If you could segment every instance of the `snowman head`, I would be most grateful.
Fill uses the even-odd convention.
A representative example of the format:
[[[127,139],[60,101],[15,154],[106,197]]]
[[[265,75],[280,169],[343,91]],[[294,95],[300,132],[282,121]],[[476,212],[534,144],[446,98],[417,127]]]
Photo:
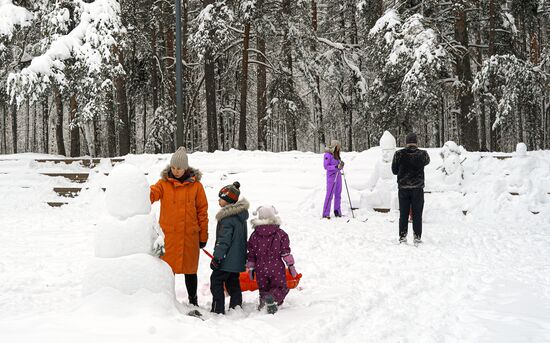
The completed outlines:
[[[149,185],[142,171],[135,166],[128,164],[119,164],[112,169],[107,179],[105,197],[107,210],[109,214],[119,219],[123,220],[132,216],[137,215],[149,214],[151,209],[150,198],[150,192]]]
[[[380,139],[380,146],[382,153],[382,161],[387,163],[391,162],[392,159],[396,148],[396,141],[394,137],[390,132],[386,131],[385,131]]]
[[[519,157],[525,157],[527,154],[527,147],[525,143],[521,142],[516,145],[516,156]]]

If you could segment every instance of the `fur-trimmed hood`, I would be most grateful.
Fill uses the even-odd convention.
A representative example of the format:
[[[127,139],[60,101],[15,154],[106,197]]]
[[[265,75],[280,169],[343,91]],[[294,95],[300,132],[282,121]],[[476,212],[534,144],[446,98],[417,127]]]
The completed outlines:
[[[279,216],[274,216],[274,217],[263,219],[255,218],[250,221],[252,227],[255,228],[259,226],[272,225],[281,226],[282,222]]]
[[[229,204],[221,208],[216,215],[216,221],[220,221],[225,218],[235,215],[240,215],[243,220],[247,220],[249,215],[248,214],[248,210],[250,206],[249,202],[244,198],[242,198],[234,204]]]
[[[189,167],[189,168],[191,172],[190,177],[185,181],[189,180],[190,182],[193,177],[195,178],[195,181],[200,181],[202,177],[202,172],[198,169],[192,168],[194,167]],[[168,181],[169,178],[168,173],[169,172],[171,168],[169,164],[161,173],[161,178],[166,181]]]

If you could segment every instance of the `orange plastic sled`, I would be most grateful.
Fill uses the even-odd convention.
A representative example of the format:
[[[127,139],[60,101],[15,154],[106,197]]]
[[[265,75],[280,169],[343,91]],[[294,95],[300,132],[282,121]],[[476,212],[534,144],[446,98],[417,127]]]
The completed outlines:
[[[253,291],[258,290],[257,282],[255,277],[254,280],[250,280],[248,272],[240,272],[239,279],[241,291]],[[287,286],[290,290],[297,287],[302,276],[302,273],[297,274],[296,278],[293,278],[287,267],[286,270],[286,276]],[[212,259],[213,257],[211,253],[204,249],[201,249],[205,254]]]
[[[258,285],[256,279],[250,280],[248,272],[241,272],[239,278],[240,283],[241,291],[253,291],[258,290]],[[293,278],[287,267],[286,272],[286,276],[287,286],[290,290],[297,287],[302,276],[302,273],[297,274],[296,278]]]

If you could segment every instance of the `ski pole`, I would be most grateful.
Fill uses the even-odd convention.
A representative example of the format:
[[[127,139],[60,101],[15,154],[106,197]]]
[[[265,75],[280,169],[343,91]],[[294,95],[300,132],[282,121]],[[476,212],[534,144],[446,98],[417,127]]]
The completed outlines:
[[[351,211],[352,213],[352,217],[355,218],[354,215],[353,209],[351,201],[348,187],[344,172],[343,173],[343,169],[341,173],[341,174],[344,180],[345,185],[347,194],[348,195],[348,199],[350,206]]]

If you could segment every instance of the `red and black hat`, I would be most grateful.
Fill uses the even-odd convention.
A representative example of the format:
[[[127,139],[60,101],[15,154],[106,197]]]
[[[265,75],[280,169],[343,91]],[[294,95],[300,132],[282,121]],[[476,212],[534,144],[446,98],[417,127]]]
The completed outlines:
[[[233,183],[233,184],[222,187],[220,191],[219,192],[219,198],[220,198],[232,204],[237,202],[240,194],[240,183],[237,181]]]

